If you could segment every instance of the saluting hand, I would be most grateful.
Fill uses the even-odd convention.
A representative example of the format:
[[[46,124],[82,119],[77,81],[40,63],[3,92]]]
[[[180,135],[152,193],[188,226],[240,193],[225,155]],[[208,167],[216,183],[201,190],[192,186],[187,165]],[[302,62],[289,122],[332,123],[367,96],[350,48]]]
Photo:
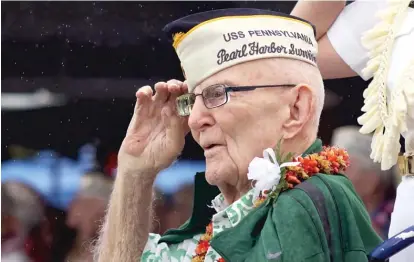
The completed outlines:
[[[182,151],[185,143],[185,136],[189,133],[188,119],[177,115],[175,103],[177,97],[188,92],[188,88],[186,84],[177,80],[171,80],[167,82],[157,82],[154,87],[156,93],[154,94],[150,86],[145,86],[139,89],[136,93],[136,103],[133,116],[120,149],[118,157],[118,167],[130,172],[142,170],[147,170],[156,171],[151,173],[156,173],[172,164]]]

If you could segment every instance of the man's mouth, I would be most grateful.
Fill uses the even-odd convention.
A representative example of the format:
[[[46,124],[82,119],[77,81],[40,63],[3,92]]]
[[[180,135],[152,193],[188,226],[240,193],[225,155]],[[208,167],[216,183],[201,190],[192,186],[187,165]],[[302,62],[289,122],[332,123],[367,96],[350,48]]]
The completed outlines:
[[[220,151],[223,146],[222,144],[210,144],[208,145],[203,147],[204,151],[204,156],[207,158],[205,159],[210,158],[216,155]]]
[[[222,146],[219,144],[212,144],[202,147],[205,149],[203,150],[208,150],[218,146]]]

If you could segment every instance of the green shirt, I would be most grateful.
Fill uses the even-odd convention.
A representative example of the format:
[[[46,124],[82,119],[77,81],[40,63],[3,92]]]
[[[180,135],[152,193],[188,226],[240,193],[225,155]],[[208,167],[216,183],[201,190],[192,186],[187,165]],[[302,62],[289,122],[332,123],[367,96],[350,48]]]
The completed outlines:
[[[227,205],[216,187],[210,185],[205,181],[203,173],[198,173],[195,179],[195,195],[193,212],[191,218],[178,229],[167,231],[164,236],[150,234],[148,241],[140,261],[190,261],[195,254],[195,248],[208,223],[212,220],[213,226],[213,237],[205,261],[216,262],[221,256],[228,262],[257,261],[322,261],[350,261],[354,262],[367,261],[367,254],[375,247],[382,242],[371,226],[370,219],[361,200],[356,194],[350,181],[344,175],[331,175],[319,174],[309,179],[293,189],[283,192],[276,200],[270,199],[255,209],[252,190],[231,205]],[[322,151],[322,142],[318,139],[303,155]]]

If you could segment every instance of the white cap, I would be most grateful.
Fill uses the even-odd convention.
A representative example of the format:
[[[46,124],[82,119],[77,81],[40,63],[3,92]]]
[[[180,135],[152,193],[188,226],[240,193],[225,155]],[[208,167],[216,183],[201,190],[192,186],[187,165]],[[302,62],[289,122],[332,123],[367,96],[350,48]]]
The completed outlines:
[[[242,63],[258,59],[280,57],[301,60],[316,66],[317,44],[314,33],[314,28],[310,23],[295,17],[280,13],[265,10],[253,9],[235,9],[218,10],[191,15],[171,23],[168,27],[168,33],[172,35],[173,45],[180,60],[190,92],[202,81],[216,73],[229,67]]]

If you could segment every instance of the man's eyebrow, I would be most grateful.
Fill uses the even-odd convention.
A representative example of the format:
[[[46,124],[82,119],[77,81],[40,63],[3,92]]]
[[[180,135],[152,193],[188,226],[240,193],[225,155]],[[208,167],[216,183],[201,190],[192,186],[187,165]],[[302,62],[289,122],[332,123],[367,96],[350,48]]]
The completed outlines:
[[[198,94],[199,93],[200,93],[206,88],[216,85],[223,85],[235,87],[239,85],[237,84],[232,81],[226,79],[224,80],[220,80],[212,81],[212,82],[207,84],[207,85],[200,86],[200,85],[195,88],[192,93]]]
[[[230,80],[224,80],[220,83],[223,84],[227,86],[234,86],[232,87],[240,86],[240,84],[236,84],[236,83]]]
[[[224,85],[233,87],[240,86],[240,84],[238,84],[233,81],[226,79],[222,80],[218,80],[213,82],[208,85],[207,85],[202,89],[209,87],[209,86],[218,85]]]

